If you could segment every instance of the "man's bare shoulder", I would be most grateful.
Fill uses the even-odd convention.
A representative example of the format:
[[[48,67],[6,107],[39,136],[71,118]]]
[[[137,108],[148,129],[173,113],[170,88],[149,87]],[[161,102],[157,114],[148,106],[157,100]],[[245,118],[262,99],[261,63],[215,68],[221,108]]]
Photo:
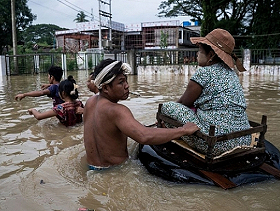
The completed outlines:
[[[99,96],[95,95],[90,97],[89,97],[86,102],[86,106],[88,104],[92,104],[97,101],[97,97]]]
[[[99,105],[97,106],[100,106],[105,109],[113,115],[120,114],[128,112],[130,112],[129,108],[124,105],[119,103],[115,103],[108,100],[105,100],[101,102],[98,102]]]
[[[116,103],[112,103],[111,108],[114,112],[121,113],[129,111],[130,113],[130,109],[129,108],[122,104]]]
[[[93,106],[97,108],[97,107],[102,110],[106,109],[109,112],[119,113],[120,112],[130,111],[129,108],[122,104],[112,102],[109,100],[103,97],[96,95],[94,95],[89,98],[86,103],[86,107],[93,107]]]

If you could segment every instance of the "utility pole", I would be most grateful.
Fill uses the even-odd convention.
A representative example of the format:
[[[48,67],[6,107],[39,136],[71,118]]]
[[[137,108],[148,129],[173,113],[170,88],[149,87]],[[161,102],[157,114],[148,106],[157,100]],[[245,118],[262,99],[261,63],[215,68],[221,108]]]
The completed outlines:
[[[99,48],[101,51],[102,47],[102,40],[101,27],[105,27],[109,29],[109,34],[107,38],[108,44],[107,48],[108,47],[111,47],[112,41],[112,23],[111,18],[112,20],[111,5],[111,0],[99,0]],[[104,9],[100,8],[103,6],[104,6]],[[102,19],[103,16],[103,21]]]
[[[101,0],[99,0],[99,49],[101,54],[102,46],[102,40],[101,25],[102,25],[101,22]]]
[[[16,54],[17,56],[17,43],[16,26],[15,9],[15,0],[11,0],[11,10],[12,26],[12,35],[13,49],[14,61],[14,65],[15,73],[18,74],[18,70],[17,59]]]
[[[111,0],[109,0],[109,38],[110,44],[112,41],[112,17],[111,4]]]

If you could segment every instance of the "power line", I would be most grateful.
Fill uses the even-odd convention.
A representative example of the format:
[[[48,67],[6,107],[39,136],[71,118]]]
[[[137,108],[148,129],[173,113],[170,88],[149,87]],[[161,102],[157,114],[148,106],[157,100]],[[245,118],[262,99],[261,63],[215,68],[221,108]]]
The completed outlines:
[[[80,12],[80,11],[66,4],[59,0],[56,0],[68,7],[78,12]]]
[[[70,17],[74,17],[71,15],[67,14],[60,11],[55,10],[51,8],[50,8],[38,3],[31,0],[28,0],[31,2],[40,6],[48,9],[55,12],[60,13],[58,14],[63,14]]]
[[[68,2],[66,3],[71,4],[69,5],[65,4],[65,3],[60,0],[56,0],[68,7],[78,12],[81,12],[82,11],[91,15],[91,16],[86,15],[85,13],[85,15],[89,17],[94,17],[98,19],[98,16],[94,16],[92,13],[88,12],[85,10],[81,8],[66,0],[63,1]],[[75,9],[77,8],[80,9],[80,10]],[[72,5],[73,6],[69,6],[71,5]],[[75,6],[76,8],[74,8]]]
[[[65,1],[73,6],[78,8],[78,10],[79,8],[81,12],[82,11],[91,15],[92,17],[93,14],[87,11],[86,11],[83,9],[77,6],[66,0],[63,1]]]

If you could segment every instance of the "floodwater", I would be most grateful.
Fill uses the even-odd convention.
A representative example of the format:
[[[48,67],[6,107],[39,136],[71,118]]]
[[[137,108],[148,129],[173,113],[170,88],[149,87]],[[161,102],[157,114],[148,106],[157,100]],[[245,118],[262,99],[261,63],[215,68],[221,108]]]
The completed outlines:
[[[130,159],[120,167],[100,172],[87,171],[83,141],[83,124],[67,128],[60,124],[55,117],[49,119],[38,121],[27,113],[27,109],[34,107],[41,111],[52,108],[52,101],[47,96],[35,98],[27,97],[18,102],[13,99],[16,94],[33,90],[40,89],[40,84],[47,83],[47,74],[33,76],[25,75],[0,78],[0,102],[1,106],[0,121],[0,210],[47,211],[52,210],[75,211],[82,207],[101,211],[114,210],[170,210],[174,211],[185,210],[236,210],[240,211],[257,210],[280,210],[280,181],[273,179],[259,183],[249,184],[229,190],[224,190],[219,187],[195,184],[180,184],[169,182],[148,173],[137,158],[138,144],[130,139],[128,141]],[[146,125],[154,123],[158,104],[164,102],[177,99],[185,89],[189,76],[176,75],[171,74],[152,74],[133,76],[128,77],[131,91],[140,95],[130,95],[129,99],[121,102],[131,109],[136,119]],[[280,76],[241,76],[240,79],[243,85],[248,105],[248,115],[251,120],[260,122],[263,114],[268,115],[268,131],[265,137],[277,147],[280,148],[280,132],[279,128],[280,116]],[[67,72],[73,75],[79,86],[80,98],[84,103],[92,95],[87,89],[85,82],[89,73],[85,71]]]

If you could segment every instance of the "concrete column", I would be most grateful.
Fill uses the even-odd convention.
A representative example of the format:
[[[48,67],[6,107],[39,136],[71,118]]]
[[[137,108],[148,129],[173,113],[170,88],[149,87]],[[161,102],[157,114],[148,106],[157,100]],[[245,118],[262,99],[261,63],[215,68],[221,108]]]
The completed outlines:
[[[85,62],[84,60],[85,65],[85,69],[88,70],[88,55],[89,54],[85,53],[85,58],[84,56]]]
[[[249,49],[244,49],[243,54],[243,65],[246,70],[249,71],[251,66],[251,50]]]
[[[132,71],[132,74],[136,75],[138,74],[137,71],[136,61],[135,54],[135,49],[131,49],[133,50],[129,50],[127,53],[127,63],[131,65],[133,73]]]
[[[62,65],[62,69],[66,71],[67,71],[67,65],[66,58],[66,54],[62,53],[64,54],[61,54]]]
[[[2,76],[6,76],[6,67],[5,56],[1,55],[0,58],[0,78]]]

